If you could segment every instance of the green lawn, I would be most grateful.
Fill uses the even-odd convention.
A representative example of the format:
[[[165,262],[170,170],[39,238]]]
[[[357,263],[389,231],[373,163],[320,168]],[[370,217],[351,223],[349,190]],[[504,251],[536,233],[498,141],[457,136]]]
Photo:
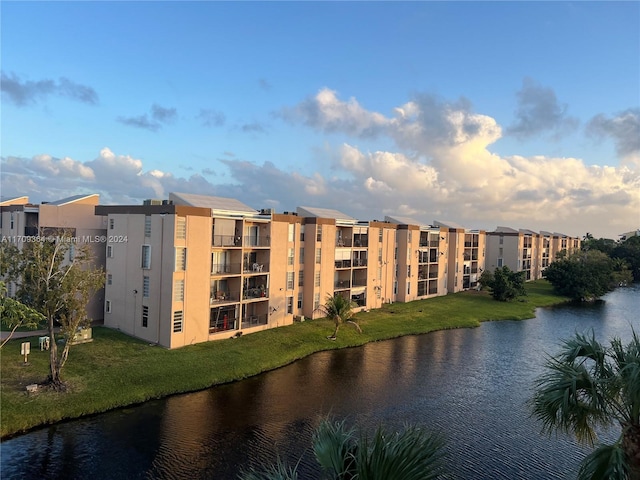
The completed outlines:
[[[12,340],[2,350],[0,393],[0,436],[5,437],[41,425],[109,410],[172,394],[193,391],[244,378],[282,366],[318,351],[361,345],[369,342],[449,328],[476,327],[483,321],[532,318],[536,307],[561,303],[568,299],[554,295],[549,284],[543,280],[526,284],[528,295],[525,301],[507,303],[497,302],[484,292],[466,292],[414,302],[386,305],[381,309],[358,314],[356,318],[364,332],[359,335],[352,326],[341,327],[336,342],[325,338],[333,332],[333,324],[326,320],[314,320],[231,339],[190,346],[175,350],[168,350],[131,338],[111,329],[99,327],[93,329],[93,342],[72,347],[62,377],[71,386],[67,394],[43,391],[33,394],[26,394],[25,385],[42,382],[46,378],[48,369],[48,352],[38,351],[38,337],[31,338],[31,352],[28,366],[24,366],[19,344],[27,339]]]

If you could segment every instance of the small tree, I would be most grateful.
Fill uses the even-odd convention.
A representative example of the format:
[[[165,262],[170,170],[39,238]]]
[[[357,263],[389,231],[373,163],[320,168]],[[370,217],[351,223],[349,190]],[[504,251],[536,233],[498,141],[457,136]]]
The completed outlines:
[[[593,331],[590,336],[576,334],[574,338],[565,341],[559,354],[548,359],[546,366],[546,373],[537,379],[535,393],[531,403],[533,415],[541,422],[545,432],[559,431],[574,434],[578,440],[593,446],[597,438],[595,428],[616,425],[621,427],[620,439],[614,445],[601,445],[583,460],[578,477],[581,480],[640,480],[640,339],[634,331],[630,342],[625,346],[619,338],[614,338],[608,347],[596,342]]]
[[[513,272],[506,266],[496,268],[494,272],[484,271],[481,276],[479,281],[483,287],[485,286],[489,288],[494,299],[501,301],[509,301],[527,295],[524,285],[524,272]]]
[[[45,324],[45,319],[43,315],[31,308],[14,299],[7,296],[7,289],[4,282],[0,281],[0,319],[2,327],[10,331],[8,336],[4,339],[0,345],[0,349],[11,339],[18,328],[22,327],[34,330],[40,326]]]
[[[64,389],[64,384],[60,377],[60,373],[67,360],[71,343],[79,327],[88,325],[90,321],[86,314],[87,304],[94,293],[104,285],[104,275],[102,269],[93,267],[88,245],[77,245],[69,235],[64,234],[51,241],[27,242],[12,260],[13,265],[12,272],[20,272],[20,276],[13,279],[18,283],[17,298],[23,303],[41,313],[46,319],[50,344],[50,369],[48,382],[54,389]],[[60,329],[65,341],[61,352],[59,352],[55,336],[56,323],[60,324]]]
[[[328,294],[326,298],[326,303],[317,309],[328,318],[334,321],[335,325],[335,329],[332,335],[327,338],[335,340],[340,326],[343,323],[349,323],[353,325],[359,333],[363,332],[356,321],[352,320],[354,313],[353,309],[357,306],[354,302],[339,294],[334,295]]]

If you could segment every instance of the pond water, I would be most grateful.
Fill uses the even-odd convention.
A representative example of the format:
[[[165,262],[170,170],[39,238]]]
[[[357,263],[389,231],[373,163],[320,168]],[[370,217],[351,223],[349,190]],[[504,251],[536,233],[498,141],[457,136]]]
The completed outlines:
[[[598,340],[607,343],[613,335],[629,341],[633,327],[640,333],[640,287],[636,285],[609,293],[602,302],[590,305],[566,305],[538,310],[536,319],[485,323],[480,328],[450,330],[386,341],[351,349],[318,353],[286,367],[239,382],[40,429],[1,443],[0,473],[2,478],[127,479],[235,479],[241,470],[273,463],[278,456],[293,464],[299,461],[302,479],[319,477],[310,447],[311,433],[328,414],[370,431],[381,424],[393,430],[411,422],[445,434],[451,474],[457,479],[574,479],[579,462],[588,451],[567,436],[542,436],[539,424],[529,416],[526,401],[531,397],[533,380],[541,373],[546,353],[556,353],[561,341],[575,333],[593,330]],[[617,431],[603,432],[603,441],[617,437]]]

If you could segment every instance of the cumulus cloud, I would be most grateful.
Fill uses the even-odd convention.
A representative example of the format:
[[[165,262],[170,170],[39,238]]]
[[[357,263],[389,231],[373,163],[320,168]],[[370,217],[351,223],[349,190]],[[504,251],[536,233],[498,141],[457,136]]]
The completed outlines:
[[[177,108],[167,108],[153,103],[150,114],[144,114],[136,116],[121,116],[117,118],[117,121],[125,125],[148,130],[151,131],[159,131],[163,125],[173,123],[177,117]]]
[[[73,100],[88,104],[98,104],[98,95],[94,89],[88,86],[76,83],[64,77],[59,78],[57,81],[51,79],[37,80],[39,81],[21,80],[15,73],[7,74],[3,72],[0,75],[0,89],[7,97],[11,102],[18,106],[25,106],[51,95],[63,96]]]
[[[383,130],[389,121],[381,114],[367,111],[353,98],[345,102],[339,100],[335,91],[325,88],[312,97],[291,108],[285,108],[279,113],[283,118],[291,122],[301,122],[306,125],[327,132],[342,132],[361,137],[375,137]]]
[[[29,195],[32,201],[50,201],[76,194],[97,193],[101,194],[101,203],[109,203],[138,204],[146,198],[167,198],[170,191],[186,191],[205,194],[215,194],[216,188],[201,175],[195,174],[188,178],[178,177],[172,173],[156,170],[144,171],[142,160],[128,155],[118,155],[108,148],[103,148],[95,159],[87,161],[74,160],[68,157],[56,158],[50,155],[38,155],[30,158],[2,157],[1,179],[3,196]]]
[[[518,107],[515,113],[516,117],[515,122],[507,129],[507,133],[522,139],[528,138],[549,131],[559,134],[563,131],[571,130],[578,126],[578,120],[567,114],[567,105],[559,102],[553,89],[539,85],[530,78],[525,78],[521,90],[517,93]]]
[[[619,113],[611,118],[609,118],[603,114],[597,115],[590,120],[587,126],[587,133],[592,136],[601,138],[604,137],[610,137],[615,142],[617,151],[621,156],[636,155],[640,154],[640,108],[631,108]]]

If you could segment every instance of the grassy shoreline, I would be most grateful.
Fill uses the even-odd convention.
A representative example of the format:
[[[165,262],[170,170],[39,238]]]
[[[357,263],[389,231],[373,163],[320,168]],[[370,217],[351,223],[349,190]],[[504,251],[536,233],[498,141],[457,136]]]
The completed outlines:
[[[528,319],[534,317],[536,308],[567,302],[567,298],[555,295],[547,281],[537,281],[526,284],[528,296],[524,302],[499,303],[483,292],[466,292],[408,303],[397,303],[356,315],[364,333],[359,334],[350,326],[342,327],[335,342],[326,338],[333,330],[333,323],[325,319],[309,321],[227,340],[195,345],[175,350],[166,350],[126,336],[116,331],[103,327],[93,328],[94,342],[72,347],[63,375],[71,390],[64,394],[46,391],[30,394],[25,391],[26,385],[44,381],[48,370],[48,352],[39,352],[36,339],[31,338],[32,348],[28,366],[24,366],[19,344],[27,339],[12,340],[2,350],[0,393],[0,438],[5,439],[37,427],[132,405],[174,394],[190,392],[242,379],[289,364],[318,351],[359,346],[371,342],[445,329],[478,327],[483,321]]]

